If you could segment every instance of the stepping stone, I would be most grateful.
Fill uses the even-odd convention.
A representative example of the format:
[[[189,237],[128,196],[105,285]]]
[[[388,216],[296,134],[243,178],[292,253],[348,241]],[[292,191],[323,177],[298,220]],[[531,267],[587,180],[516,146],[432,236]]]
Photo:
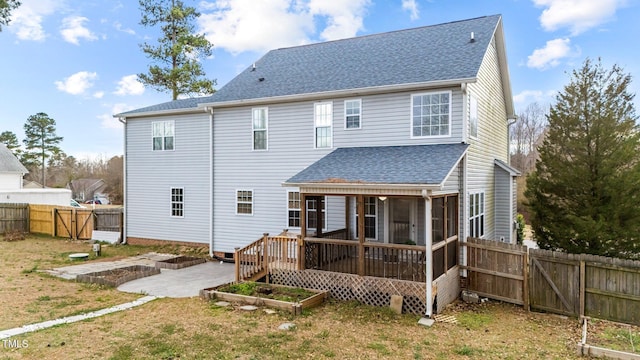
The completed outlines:
[[[431,319],[423,317],[418,322],[418,324],[426,327],[430,327],[436,322],[432,319]]]
[[[295,329],[296,325],[293,323],[283,323],[277,328],[280,330],[291,330]]]
[[[239,309],[246,311],[254,311],[258,309],[259,308],[253,305],[243,305],[245,306],[241,306]]]
[[[222,307],[226,307],[232,305],[228,302],[224,301],[217,301],[219,302],[215,302],[214,305],[217,306]]]
[[[275,310],[271,309],[267,309],[269,308],[265,309],[264,308],[264,312],[267,314],[275,314],[276,312]]]

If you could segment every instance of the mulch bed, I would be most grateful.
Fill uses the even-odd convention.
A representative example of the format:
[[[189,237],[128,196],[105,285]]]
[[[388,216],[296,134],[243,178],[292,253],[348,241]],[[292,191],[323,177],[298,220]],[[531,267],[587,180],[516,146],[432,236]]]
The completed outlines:
[[[158,274],[160,273],[160,269],[155,267],[137,265],[131,266],[96,272],[78,275],[76,281],[116,287],[124,283],[137,279]]]

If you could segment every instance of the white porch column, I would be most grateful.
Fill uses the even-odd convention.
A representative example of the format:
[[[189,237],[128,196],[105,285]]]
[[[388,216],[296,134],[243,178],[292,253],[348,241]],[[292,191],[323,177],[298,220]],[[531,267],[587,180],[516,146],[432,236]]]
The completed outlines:
[[[425,244],[426,252],[425,257],[426,267],[425,271],[426,279],[426,311],[425,315],[430,318],[432,316],[433,300],[433,275],[432,228],[432,218],[431,220],[432,211],[430,193],[423,189],[423,196],[425,203]]]

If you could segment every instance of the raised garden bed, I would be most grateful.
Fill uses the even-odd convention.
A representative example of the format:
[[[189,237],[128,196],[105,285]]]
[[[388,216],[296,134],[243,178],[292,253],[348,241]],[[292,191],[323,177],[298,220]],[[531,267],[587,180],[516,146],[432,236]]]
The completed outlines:
[[[138,265],[131,266],[102,271],[77,275],[76,281],[89,283],[93,283],[115,287],[127,282],[137,279],[161,273],[160,272],[160,268]]]
[[[329,295],[329,292],[317,290],[297,288],[279,285],[251,282],[242,282],[222,285],[217,287],[205,289],[200,292],[201,297],[207,300],[215,299],[238,303],[269,307],[289,311],[295,315],[301,314],[302,310],[317,306],[323,302]]]
[[[207,261],[203,258],[194,257],[186,256],[179,256],[177,257],[160,261],[156,261],[155,266],[157,268],[162,268],[175,270],[184,268],[203,263]]]

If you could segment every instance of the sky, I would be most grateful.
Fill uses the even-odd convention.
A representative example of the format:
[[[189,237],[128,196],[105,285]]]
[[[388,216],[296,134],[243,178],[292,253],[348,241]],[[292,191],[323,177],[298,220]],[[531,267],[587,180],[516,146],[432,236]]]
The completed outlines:
[[[633,79],[630,91],[637,94],[640,89],[640,46],[637,39],[640,34],[640,0],[283,0],[237,0],[197,1],[183,0],[186,5],[195,7],[201,14],[195,27],[214,44],[213,56],[201,62],[208,77],[216,80],[219,89],[271,49],[307,44],[449,22],[488,15],[502,14],[510,76],[516,112],[520,113],[533,101],[547,106],[553,103],[555,96],[569,81],[572,70],[580,68],[586,58],[600,59],[606,68],[619,64]],[[142,42],[157,43],[158,29],[140,26],[141,13],[136,0],[22,0],[22,5],[12,13],[11,23],[0,31],[0,131],[13,131],[21,142],[24,138],[23,126],[29,116],[43,111],[56,121],[57,135],[65,138],[60,145],[64,152],[79,159],[106,159],[123,153],[123,126],[111,115],[171,100],[171,95],[147,88],[137,81],[136,74],[145,72],[151,62],[140,49]],[[635,99],[636,110],[640,112],[640,101]]]

